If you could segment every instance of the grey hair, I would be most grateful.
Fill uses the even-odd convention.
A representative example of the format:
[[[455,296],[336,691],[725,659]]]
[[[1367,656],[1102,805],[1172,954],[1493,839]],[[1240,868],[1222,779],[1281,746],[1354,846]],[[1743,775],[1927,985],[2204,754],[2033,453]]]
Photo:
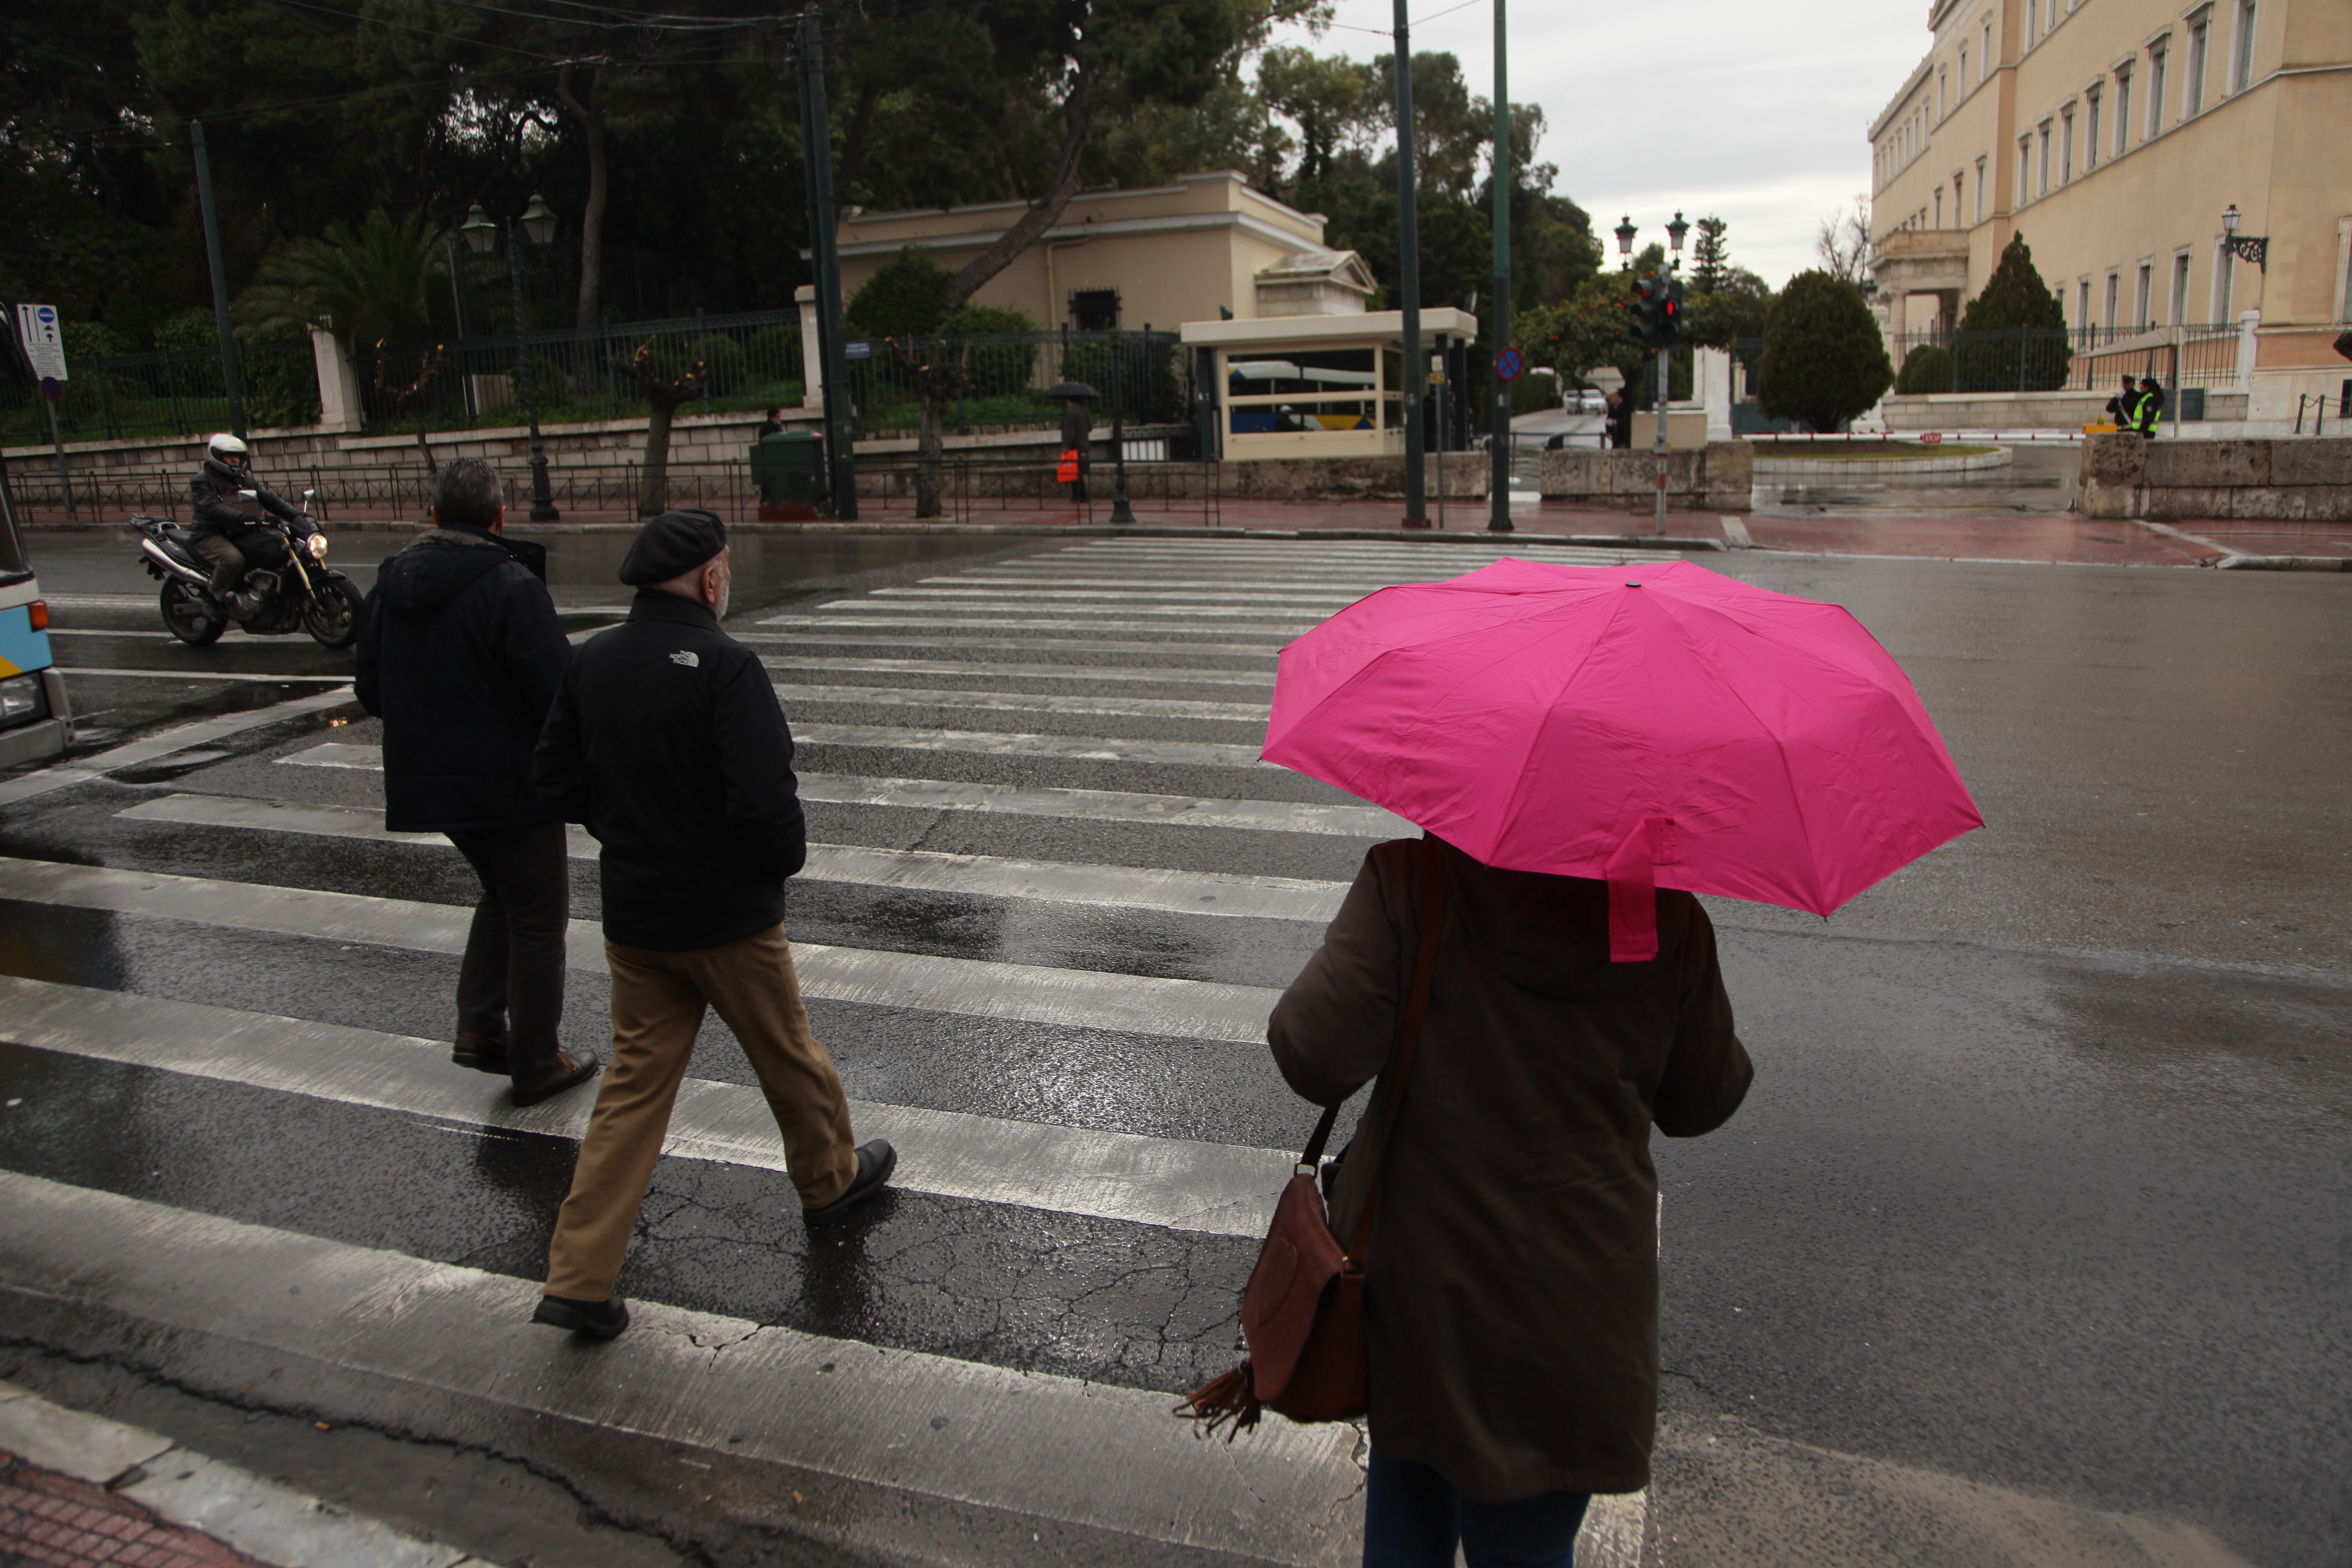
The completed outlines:
[[[496,470],[486,461],[476,457],[454,459],[441,468],[435,480],[433,504],[437,521],[443,525],[487,529],[495,521],[503,500],[502,488]]]

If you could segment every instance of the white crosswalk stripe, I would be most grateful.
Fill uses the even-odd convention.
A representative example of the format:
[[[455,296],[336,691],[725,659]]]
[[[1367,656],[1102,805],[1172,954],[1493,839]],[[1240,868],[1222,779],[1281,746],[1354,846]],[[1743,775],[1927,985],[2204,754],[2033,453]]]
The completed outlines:
[[[908,1092],[883,1058],[871,1082],[851,1075],[856,1132],[898,1145],[899,1188],[995,1208],[1006,1226],[1113,1221],[1162,1231],[1169,1245],[1243,1249],[1262,1232],[1294,1157],[1263,1130],[1217,1142],[1218,1121],[1118,1120],[1089,1090],[1104,1040],[1152,1062],[1177,1102],[1246,1067],[1270,1085],[1276,1129],[1312,1113],[1282,1095],[1263,1046],[1273,990],[1257,947],[1305,952],[1336,910],[1363,846],[1418,830],[1391,813],[1316,784],[1312,800],[1258,757],[1279,654],[1287,643],[1381,585],[1444,580],[1507,556],[1593,567],[1661,557],[1639,551],[1486,541],[1218,539],[1088,539],[742,619],[809,760],[831,765],[799,776],[814,837],[801,882],[835,889],[815,910],[972,910],[971,930],[1021,933],[894,948],[891,931],[834,924],[793,949],[803,994],[837,1026],[874,1018],[915,1056],[988,1029],[1018,1041],[1054,1095],[1029,1100]],[[759,1443],[809,1472],[1254,1562],[1341,1564],[1354,1556],[1355,1435],[1300,1427],[1219,1446],[1164,1443],[1164,1398],[931,1354],[874,1349],[877,1426],[833,1417],[824,1390],[858,1346],[640,1303],[645,1325],[623,1344],[643,1359],[742,1341],[770,1358],[678,1444],[743,1455]],[[471,908],[386,895],[439,884],[455,855],[443,836],[385,830],[374,731],[323,730],[259,750],[267,768],[209,761],[104,807],[112,847],[80,863],[0,858],[0,904],[114,922],[150,949],[188,928],[333,949],[452,959],[464,949]],[[429,1320],[458,1345],[494,1342],[525,1374],[502,1385],[533,1413],[625,1424],[634,1412],[591,1380],[547,1375],[540,1340],[507,1344],[533,1285],[1,1171],[22,1244],[0,1240],[0,1303],[93,1247],[157,1332],[204,1334],[210,1313],[271,1353],[341,1332],[352,1358],[390,1357]],[[581,1135],[591,1100],[577,1094],[517,1111],[493,1078],[457,1071],[415,1021],[362,1028],[142,992],[140,976],[76,984],[0,963],[0,1040],[111,1073],[130,1067],[480,1137]],[[757,1088],[695,1077],[679,1094],[666,1155],[768,1173],[785,1168],[772,1117]],[[240,1278],[320,1268],[403,1305],[366,1318],[333,1297],[271,1303],[249,1324],[213,1302],[201,1259],[234,1258]],[[1648,1529],[1642,1498],[1595,1506],[1578,1561],[1633,1568]],[[1034,1456],[998,1466],[989,1438],[1043,1422],[1089,1436],[1035,1439]],[[575,976],[603,973],[602,933],[576,921],[567,952]],[[104,776],[99,760],[0,796],[0,805]],[[152,609],[149,597],[50,595],[60,607]],[[1030,1458],[1065,1453],[1085,1487],[1034,1475]],[[98,678],[222,679],[216,671],[101,669]],[[232,865],[320,867],[278,887]],[[200,725],[171,745],[123,751],[123,767],[213,735]],[[1070,1332],[1124,1343],[1080,1306]],[[738,1412],[744,1404],[792,1413],[773,1432]],[[280,708],[328,717],[337,692]],[[182,858],[180,835],[200,836],[215,858]],[[572,828],[571,857],[593,860],[595,840]],[[1171,1515],[1159,1493],[1198,1498]],[[451,1359],[446,1375],[489,1387]],[[961,1447],[923,1440],[961,1428]]]

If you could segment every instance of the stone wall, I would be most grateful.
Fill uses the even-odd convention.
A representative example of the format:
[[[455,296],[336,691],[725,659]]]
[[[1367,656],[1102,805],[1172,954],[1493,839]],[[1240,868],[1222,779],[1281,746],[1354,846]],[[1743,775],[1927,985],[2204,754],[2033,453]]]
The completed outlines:
[[[1404,495],[1404,458],[1401,455],[1343,458],[1225,460],[1222,465],[1223,493],[1227,498],[1280,500],[1402,500]],[[1483,452],[1445,453],[1442,466],[1436,453],[1428,454],[1424,462],[1424,489],[1431,498],[1439,494],[1442,467],[1444,493],[1448,499],[1484,499],[1488,493],[1488,460]],[[1097,461],[1097,486],[1102,465]]]
[[[2105,418],[2105,404],[2114,395],[2111,386],[2094,392],[1949,394],[1891,395],[1883,400],[1878,409],[1889,432],[1971,429],[2019,430],[2045,429],[2075,431]],[[2204,417],[2210,421],[2236,421],[2247,418],[2247,394],[2242,393],[2207,390]],[[2179,393],[2171,394],[2177,408]]]
[[[2079,510],[2090,517],[2164,521],[2229,519],[2352,521],[2352,437],[2293,437],[2179,441],[2116,435],[2088,437],[2084,441],[2079,475]]]
[[[1647,451],[1562,448],[1542,453],[1540,489],[1544,500],[1617,506],[1636,510],[1655,504],[1655,458]],[[1754,475],[1754,450],[1747,442],[1730,441],[1668,452],[1667,498],[1670,507],[1711,510],[1747,510]]]

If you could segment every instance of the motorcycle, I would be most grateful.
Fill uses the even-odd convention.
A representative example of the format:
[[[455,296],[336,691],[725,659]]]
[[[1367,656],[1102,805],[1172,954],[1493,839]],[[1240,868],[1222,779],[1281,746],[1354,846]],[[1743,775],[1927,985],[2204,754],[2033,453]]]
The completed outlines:
[[[210,593],[211,567],[192,549],[191,535],[166,519],[135,513],[130,521],[142,535],[139,551],[149,574],[162,583],[160,608],[166,628],[185,645],[203,647],[219,638],[232,620],[250,634],[270,636],[305,631],[325,648],[341,650],[356,642],[362,595],[345,575],[325,565],[327,540],[307,510],[315,490],[303,490],[301,521],[308,531],[298,536],[293,523],[272,517],[236,536],[249,566],[238,587],[255,600],[252,611],[236,615]]]

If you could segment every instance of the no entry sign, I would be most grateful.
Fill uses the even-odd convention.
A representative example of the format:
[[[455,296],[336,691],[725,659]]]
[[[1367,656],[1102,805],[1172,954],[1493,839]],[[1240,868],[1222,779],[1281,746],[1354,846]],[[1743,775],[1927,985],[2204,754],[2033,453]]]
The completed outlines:
[[[1523,373],[1524,362],[1521,352],[1514,348],[1505,348],[1496,354],[1495,364],[1495,373],[1498,379],[1507,382],[1515,380]]]

